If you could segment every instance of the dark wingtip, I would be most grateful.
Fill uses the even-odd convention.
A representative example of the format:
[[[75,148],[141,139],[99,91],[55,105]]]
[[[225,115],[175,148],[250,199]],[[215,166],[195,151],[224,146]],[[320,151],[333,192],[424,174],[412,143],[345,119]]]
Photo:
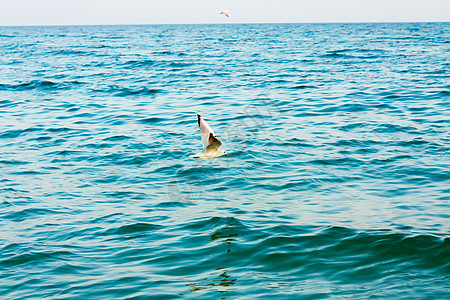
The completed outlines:
[[[198,124],[200,127],[200,121],[201,117],[198,113],[197,115],[198,119]]]

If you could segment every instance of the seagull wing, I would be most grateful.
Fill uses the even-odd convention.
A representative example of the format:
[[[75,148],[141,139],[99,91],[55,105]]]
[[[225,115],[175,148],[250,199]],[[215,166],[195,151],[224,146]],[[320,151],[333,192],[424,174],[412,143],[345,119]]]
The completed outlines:
[[[230,15],[229,11],[225,10],[224,11],[218,12],[218,14],[222,14],[226,16],[226,17],[230,17]]]
[[[210,143],[210,139],[211,133],[214,138],[214,133],[210,126],[207,123],[200,115],[196,115],[198,116],[198,123],[201,133],[201,138],[204,150],[206,151],[208,146]]]
[[[210,133],[208,141],[209,143],[205,150],[205,152],[216,152],[218,149],[222,144],[218,138],[213,135],[215,134],[211,133]]]

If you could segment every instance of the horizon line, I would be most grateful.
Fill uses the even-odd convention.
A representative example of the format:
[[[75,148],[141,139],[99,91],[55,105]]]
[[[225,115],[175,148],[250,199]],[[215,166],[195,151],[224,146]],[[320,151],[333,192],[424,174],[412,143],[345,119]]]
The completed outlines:
[[[38,27],[79,26],[147,26],[170,25],[238,25],[275,24],[395,24],[393,23],[402,24],[427,23],[450,23],[450,21],[341,21],[337,22],[333,21],[325,22],[247,22],[239,23],[230,22],[194,23],[118,23],[110,24],[106,23],[102,24],[54,24],[12,25],[0,25],[0,27]]]

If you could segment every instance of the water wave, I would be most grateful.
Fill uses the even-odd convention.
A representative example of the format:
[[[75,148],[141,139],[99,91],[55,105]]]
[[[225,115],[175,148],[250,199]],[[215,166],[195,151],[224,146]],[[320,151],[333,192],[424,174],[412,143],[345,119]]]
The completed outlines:
[[[449,32],[447,23],[393,24],[258,24],[8,27],[0,28],[2,63],[0,78],[0,228],[0,295],[6,299],[98,299],[157,299],[324,298],[448,299],[449,249],[448,226],[449,146],[447,53],[444,49]],[[205,118],[230,155],[206,160],[189,157],[203,149],[196,114]]]

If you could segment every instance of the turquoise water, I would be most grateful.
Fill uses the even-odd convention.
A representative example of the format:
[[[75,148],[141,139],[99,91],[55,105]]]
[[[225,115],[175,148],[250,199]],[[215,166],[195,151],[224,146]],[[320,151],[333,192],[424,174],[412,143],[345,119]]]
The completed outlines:
[[[0,293],[0,299],[178,299],[369,299],[448,299],[450,295],[450,204],[449,23],[413,24],[287,24],[39,27],[0,27]],[[196,113],[202,114],[231,155],[205,161],[188,157],[202,150]]]

